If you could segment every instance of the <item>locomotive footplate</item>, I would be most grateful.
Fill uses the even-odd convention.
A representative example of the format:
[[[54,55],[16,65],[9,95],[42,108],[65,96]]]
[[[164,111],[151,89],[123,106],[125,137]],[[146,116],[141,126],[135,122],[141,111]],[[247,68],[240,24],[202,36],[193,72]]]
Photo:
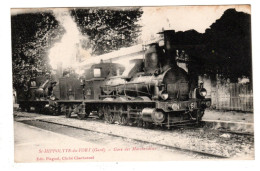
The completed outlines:
[[[210,107],[211,103],[211,99],[207,98],[208,99],[192,99],[188,101],[172,101],[160,102],[156,102],[156,108],[159,109],[163,110],[165,112],[172,112],[191,111],[200,109],[204,109],[208,107]]]
[[[183,125],[194,124],[194,123],[198,124],[202,117],[203,117],[205,108],[210,107],[211,103],[211,99],[209,98],[205,98],[207,99],[193,99],[186,101],[177,101],[157,102],[156,104],[156,108],[159,109],[163,110],[167,116],[167,119],[165,123],[167,128],[169,128],[173,126],[179,126]]]

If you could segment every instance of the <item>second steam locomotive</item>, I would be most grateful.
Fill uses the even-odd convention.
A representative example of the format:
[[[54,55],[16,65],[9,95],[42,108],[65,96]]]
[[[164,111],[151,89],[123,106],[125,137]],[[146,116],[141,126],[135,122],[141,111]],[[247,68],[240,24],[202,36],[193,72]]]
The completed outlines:
[[[135,59],[130,61],[130,65],[127,67],[117,63],[105,62],[101,62],[85,69],[84,77],[78,78],[65,74],[56,81],[52,81],[46,77],[39,77],[31,81],[31,86],[26,96],[18,97],[18,102],[22,110],[30,110],[32,106],[36,111],[41,112],[48,111],[54,114],[65,114],[66,117],[70,117],[75,113],[79,119],[87,118],[90,114],[95,114],[100,118],[104,118],[105,122],[112,123],[117,122],[122,125],[137,124],[138,126],[149,127],[156,125],[164,126],[168,128],[172,126],[193,123],[197,123],[202,119],[205,109],[211,105],[211,99],[206,97],[207,92],[202,83],[195,89],[191,90],[187,72],[178,66],[176,60],[176,51],[173,40],[174,30],[163,31],[164,39],[164,45],[160,47],[158,43],[150,44],[144,55],[144,59]]]

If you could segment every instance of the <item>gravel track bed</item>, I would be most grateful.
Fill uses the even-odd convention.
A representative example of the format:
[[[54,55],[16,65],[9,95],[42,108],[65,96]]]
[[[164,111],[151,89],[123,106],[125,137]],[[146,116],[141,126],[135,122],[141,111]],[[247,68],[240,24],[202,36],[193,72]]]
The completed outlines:
[[[251,136],[222,133],[215,130],[211,130],[202,128],[198,129],[186,129],[164,130],[154,130],[128,126],[123,126],[115,124],[109,124],[91,119],[83,120],[79,120],[71,118],[66,118],[63,116],[57,116],[53,117],[42,117],[41,120],[49,121],[60,124],[69,125],[98,132],[115,135],[138,140],[143,141],[147,141],[152,143],[156,143],[164,145],[169,146],[191,150],[199,151],[223,156],[235,159],[254,159],[254,136]],[[30,113],[24,115],[30,117]]]
[[[161,155],[164,154],[167,156],[178,157],[180,157],[180,159],[190,160],[207,159],[218,159],[215,157],[207,156],[198,154],[196,153],[180,151],[178,150],[172,149],[162,146],[146,143],[135,141],[131,139],[111,136],[107,134],[99,133],[91,131],[87,131],[75,128],[59,125],[54,124],[37,120],[24,120],[19,122],[43,129],[68,136],[88,142],[95,144],[99,147],[101,148],[105,145],[106,149],[114,149],[115,147],[123,149],[126,148],[136,147],[141,148],[151,148],[156,149],[157,153]]]

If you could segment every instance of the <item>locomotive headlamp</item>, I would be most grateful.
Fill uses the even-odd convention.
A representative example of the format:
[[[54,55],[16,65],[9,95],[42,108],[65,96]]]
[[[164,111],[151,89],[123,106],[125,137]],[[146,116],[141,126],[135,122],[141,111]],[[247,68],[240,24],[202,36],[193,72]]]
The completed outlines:
[[[205,97],[207,94],[207,92],[205,88],[201,88],[199,94],[201,95],[199,96]]]
[[[169,96],[169,95],[166,91],[162,91],[160,94],[160,96],[163,100],[167,100]]]

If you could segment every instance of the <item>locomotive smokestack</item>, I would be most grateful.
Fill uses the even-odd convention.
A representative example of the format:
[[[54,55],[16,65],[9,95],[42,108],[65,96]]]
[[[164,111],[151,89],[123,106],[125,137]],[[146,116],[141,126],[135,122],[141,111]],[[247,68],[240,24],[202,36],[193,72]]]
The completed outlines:
[[[173,48],[174,42],[173,38],[174,38],[175,31],[173,30],[166,30],[162,32],[164,36],[164,42],[165,50],[167,51],[171,51]]]
[[[162,53],[160,48],[159,47],[158,43],[153,43],[151,44],[150,44],[148,49],[147,50],[145,54],[145,67],[144,69],[146,73],[152,74],[157,70],[160,68],[159,63],[161,56]]]
[[[176,49],[174,47],[174,37],[175,31],[173,30],[166,30],[162,32],[159,33],[162,34],[163,34],[164,38],[164,43],[165,55],[163,59],[162,60],[163,66],[163,70],[165,70],[170,67],[174,67],[177,66],[176,57]]]

